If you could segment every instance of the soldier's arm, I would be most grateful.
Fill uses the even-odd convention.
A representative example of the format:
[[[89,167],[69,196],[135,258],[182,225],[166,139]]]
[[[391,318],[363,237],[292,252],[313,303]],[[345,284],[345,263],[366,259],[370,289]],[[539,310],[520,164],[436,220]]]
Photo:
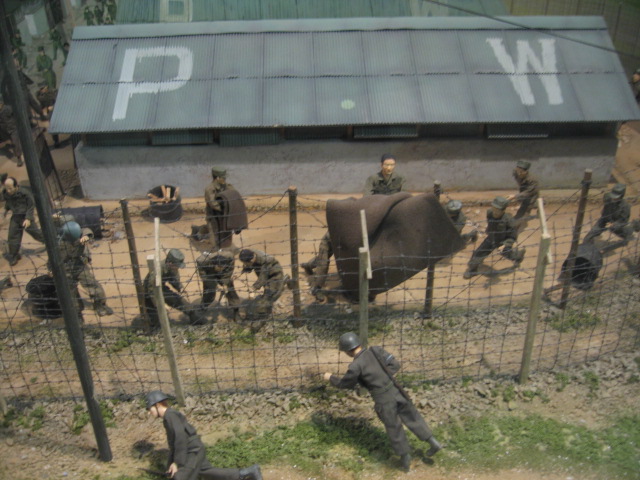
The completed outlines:
[[[360,375],[360,369],[354,361],[349,367],[346,373],[343,377],[339,377],[335,375],[331,375],[330,380],[329,380],[332,385],[338,388],[347,389],[354,388],[358,383],[358,379]]]
[[[374,194],[374,190],[375,176],[371,176],[367,178],[363,191],[363,196],[373,195]]]
[[[525,189],[516,195],[516,200],[521,201],[530,198],[534,197],[538,191],[538,181],[534,179],[530,179],[527,181],[527,185]]]

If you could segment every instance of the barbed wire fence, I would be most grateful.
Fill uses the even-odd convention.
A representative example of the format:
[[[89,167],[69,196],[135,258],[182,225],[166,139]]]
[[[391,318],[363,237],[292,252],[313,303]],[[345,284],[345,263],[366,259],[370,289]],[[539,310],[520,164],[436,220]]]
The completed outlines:
[[[464,377],[516,376],[521,366],[540,232],[540,221],[530,218],[519,234],[518,244],[527,249],[526,258],[517,270],[496,252],[485,259],[483,274],[466,281],[462,276],[472,252],[482,238],[451,257],[434,265],[431,310],[425,314],[426,270],[418,272],[402,284],[378,295],[367,310],[370,344],[380,344],[395,354],[403,364],[403,380],[409,384],[448,381]],[[305,274],[300,275],[299,305],[293,291],[286,289],[268,317],[258,321],[236,318],[224,299],[211,305],[205,325],[190,325],[187,317],[178,310],[169,309],[174,349],[185,392],[189,395],[242,390],[299,389],[315,385],[323,371],[343,371],[349,359],[337,352],[336,344],[339,334],[359,327],[359,306],[339,295],[340,278],[332,261],[323,302],[317,301],[310,291]],[[93,309],[85,307],[83,328],[97,395],[104,397],[131,397],[156,388],[174,390],[161,332],[150,332],[141,311],[121,207],[104,213],[107,236],[91,244],[92,270],[105,289],[113,315],[99,317]],[[602,255],[598,277],[589,289],[571,288],[566,306],[560,308],[554,291],[542,305],[530,369],[547,370],[591,360],[639,344],[639,296],[636,279],[639,253],[638,236],[625,246]],[[37,309],[52,298],[34,298],[26,289],[30,279],[47,274],[47,257],[26,237],[23,260],[9,272],[14,286],[1,291],[0,302],[2,313],[0,355],[1,394],[8,399],[77,398],[83,395],[62,319]],[[276,257],[289,275],[300,266],[291,263],[288,191],[279,197],[248,198],[249,228],[233,238],[235,247],[261,250]],[[184,212],[178,222],[160,224],[161,259],[172,247],[184,251],[186,267],[181,269],[182,293],[192,305],[200,304],[203,286],[196,270],[196,259],[210,244],[190,240],[191,226],[205,223],[203,201],[191,199],[180,204]],[[547,224],[552,238],[551,257],[544,279],[545,287],[556,285],[571,244],[581,186],[577,184],[575,192],[546,206]],[[318,243],[328,229],[323,206],[315,197],[298,195],[295,201],[299,264],[316,255]],[[142,278],[148,273],[144,259],[155,252],[154,224],[148,216],[149,202],[135,201],[128,205]],[[581,239],[601,215],[603,189],[590,189]],[[234,279],[239,296],[246,301],[256,295],[251,288],[256,276],[241,273],[241,264],[236,260]],[[486,204],[465,204],[466,215],[483,230]],[[608,232],[595,240],[599,249],[618,238]],[[628,185],[627,202],[637,205],[636,185]],[[441,202],[456,196],[444,187]],[[638,172],[625,172],[630,179]]]

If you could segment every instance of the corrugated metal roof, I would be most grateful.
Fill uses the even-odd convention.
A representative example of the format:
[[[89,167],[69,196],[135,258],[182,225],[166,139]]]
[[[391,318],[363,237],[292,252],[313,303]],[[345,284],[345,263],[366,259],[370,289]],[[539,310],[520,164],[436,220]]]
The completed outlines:
[[[260,128],[265,127],[432,123],[575,122],[610,122],[638,119],[640,115],[618,57],[612,50],[603,19],[592,17],[518,17],[523,27],[488,19],[439,19],[419,18],[264,21],[93,27],[76,28],[51,124],[51,132],[76,133],[213,128]]]
[[[413,0],[194,0],[184,0],[191,14],[184,21],[228,21],[269,19],[379,17],[436,16],[452,16],[456,17],[480,14],[496,16],[508,14],[503,0],[440,0],[438,4]],[[116,24],[168,22],[175,21],[172,17],[163,18],[161,0],[119,0],[116,20]]]

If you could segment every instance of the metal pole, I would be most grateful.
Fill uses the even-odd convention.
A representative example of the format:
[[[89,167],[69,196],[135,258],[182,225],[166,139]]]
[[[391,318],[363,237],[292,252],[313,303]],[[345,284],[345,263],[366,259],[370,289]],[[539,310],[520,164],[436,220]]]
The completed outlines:
[[[551,240],[546,224],[546,218],[542,199],[538,199],[538,210],[542,226],[542,234],[538,253],[536,269],[532,294],[531,295],[528,322],[519,377],[519,383],[523,384],[527,382],[529,376],[531,359],[535,337],[540,308],[541,296]]]
[[[0,2],[0,51],[5,73],[9,78],[9,89],[14,102],[13,108],[17,124],[19,136],[24,152],[26,168],[31,185],[52,272],[71,348],[86,402],[98,448],[99,458],[103,461],[111,461],[112,455],[106,429],[98,401],[95,396],[94,387],[89,360],[79,319],[76,301],[72,294],[58,248],[57,233],[53,224],[51,207],[46,194],[46,189],[33,139],[24,96],[9,46],[9,36],[6,21],[7,17],[4,2]]]
[[[580,241],[581,231],[583,223],[587,200],[592,178],[592,169],[586,169],[581,184],[582,186],[580,199],[573,232],[569,255],[568,256],[566,270],[565,268],[566,275],[561,275],[562,285],[563,283],[561,298],[559,304],[559,308],[563,309],[566,307],[571,286],[571,279],[573,270],[575,266],[575,262],[578,248]]]
[[[424,305],[423,314],[424,318],[432,318],[433,293],[435,280],[435,265],[430,263],[427,268],[427,274]],[[439,201],[442,192],[441,183],[439,180],[434,180],[433,193]],[[428,258],[429,262],[433,259]]]
[[[149,321],[146,312],[143,287],[141,276],[136,244],[128,208],[128,203],[127,199],[121,199],[120,202],[125,230],[127,237],[128,244],[132,269],[140,311],[142,318],[146,319],[149,325]]]
[[[297,188],[293,186],[288,187],[289,199],[290,233],[291,265],[291,276],[293,284],[293,300],[294,304],[293,309],[293,314],[295,318],[301,318],[301,304],[299,278],[299,253],[297,224]]]

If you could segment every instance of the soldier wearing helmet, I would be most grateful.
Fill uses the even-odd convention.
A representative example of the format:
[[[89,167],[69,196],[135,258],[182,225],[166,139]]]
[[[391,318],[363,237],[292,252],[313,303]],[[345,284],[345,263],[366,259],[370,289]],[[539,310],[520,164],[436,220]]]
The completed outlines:
[[[92,301],[95,312],[100,316],[113,315],[113,310],[106,304],[106,297],[104,289],[96,279],[91,266],[91,255],[88,244],[93,238],[93,233],[91,229],[81,227],[77,222],[70,220],[64,223],[60,229],[59,250],[66,275],[69,280],[80,305],[80,311],[82,304],[77,287],[79,283],[88,293]],[[65,221],[74,217],[64,216]]]
[[[353,359],[344,376],[339,377],[329,372],[324,373],[324,379],[339,388],[350,389],[360,385],[364,387],[370,392],[375,404],[374,409],[380,419],[384,425],[391,444],[396,454],[400,456],[402,467],[405,471],[409,471],[411,460],[409,443],[402,423],[421,440],[430,443],[430,448],[426,455],[430,457],[437,453],[442,447],[434,437],[431,430],[404,390],[396,381],[394,376],[400,369],[400,364],[393,355],[378,346],[368,348],[363,346],[359,336],[352,332],[348,332],[342,335],[339,340],[339,349]]]
[[[2,195],[5,202],[4,219],[10,210],[12,213],[9,226],[8,239],[8,253],[7,258],[11,266],[16,265],[21,257],[20,250],[23,234],[25,231],[35,240],[44,244],[44,238],[34,218],[35,204],[33,196],[28,189],[19,185],[17,180],[13,177],[8,177],[3,181],[4,188]]]
[[[500,254],[506,258],[513,261],[515,266],[519,266],[523,259],[525,254],[525,248],[514,248],[513,246],[517,239],[517,225],[515,219],[506,210],[510,200],[498,195],[492,202],[491,207],[487,211],[487,222],[486,237],[477,249],[473,253],[471,258],[468,263],[468,267],[463,276],[468,279],[477,274],[478,266],[483,263],[484,258],[491,254],[494,250],[503,247]]]
[[[532,208],[536,206],[536,202],[539,195],[539,189],[538,180],[529,172],[531,163],[524,160],[519,160],[516,165],[513,171],[513,176],[518,186],[519,193],[516,195],[511,195],[507,198],[509,201],[514,200],[520,202],[520,206],[514,217],[517,220],[530,214]]]
[[[462,210],[462,203],[458,200],[449,200],[445,206],[446,211],[458,232],[466,243],[472,243],[476,241],[478,236],[478,231],[474,228],[471,232],[463,233],[461,232],[467,223],[467,219]]]
[[[626,191],[626,184],[618,183],[612,187],[611,191],[604,194],[604,205],[600,217],[585,237],[584,243],[593,243],[594,240],[608,229],[612,233],[622,239],[609,245],[603,250],[609,251],[627,244],[632,237],[634,229],[629,222],[631,213],[629,204],[624,199]]]
[[[182,295],[183,286],[180,280],[179,268],[180,269],[185,267],[184,258],[184,253],[178,249],[170,249],[161,265],[161,284],[164,301],[166,305],[179,310],[187,315],[192,325],[201,324],[204,320]],[[160,328],[160,322],[154,293],[155,277],[149,272],[144,279],[143,286],[146,310],[150,325],[153,330]]]
[[[245,469],[229,468],[217,468],[212,466],[206,458],[206,449],[195,429],[181,412],[169,407],[168,401],[169,397],[160,390],[150,391],[146,396],[146,409],[152,417],[162,419],[166,433],[169,446],[169,456],[166,474],[171,478],[178,480],[195,480],[199,478],[214,480],[262,480],[260,467],[256,464]]]

